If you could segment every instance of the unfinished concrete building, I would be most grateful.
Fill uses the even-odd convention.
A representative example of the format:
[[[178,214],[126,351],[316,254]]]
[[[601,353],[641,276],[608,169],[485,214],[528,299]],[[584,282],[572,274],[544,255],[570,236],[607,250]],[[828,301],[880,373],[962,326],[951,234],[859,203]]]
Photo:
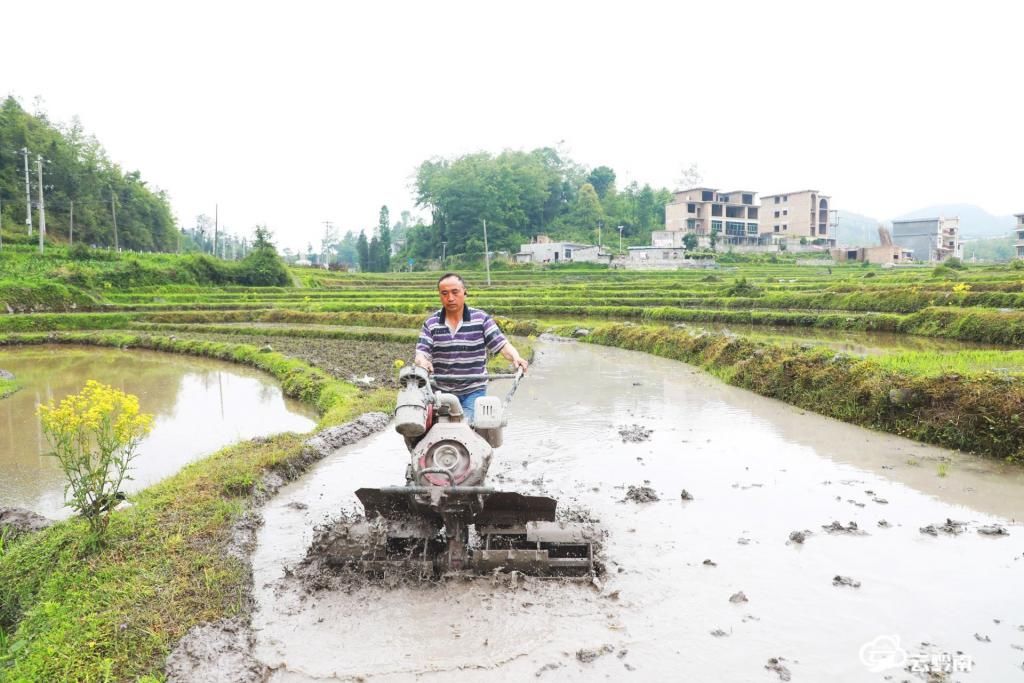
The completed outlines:
[[[959,218],[936,217],[893,221],[893,240],[896,245],[911,250],[915,261],[930,262],[940,262],[952,257],[962,258],[962,245],[959,235]]]
[[[708,246],[712,233],[717,234],[720,244],[760,244],[759,210],[756,192],[741,190],[722,192],[714,188],[698,187],[674,193],[673,200],[665,206],[666,232],[692,233],[697,235],[700,246]]]
[[[809,241],[834,246],[836,242],[830,217],[831,208],[831,197],[823,194],[816,190],[803,190],[781,194],[766,195],[761,198],[761,222],[765,230],[770,230],[773,235],[793,239],[805,238]]]
[[[1015,215],[1016,221],[1016,225],[1015,229],[1016,233],[1016,257],[1019,259],[1024,259],[1024,213]]]

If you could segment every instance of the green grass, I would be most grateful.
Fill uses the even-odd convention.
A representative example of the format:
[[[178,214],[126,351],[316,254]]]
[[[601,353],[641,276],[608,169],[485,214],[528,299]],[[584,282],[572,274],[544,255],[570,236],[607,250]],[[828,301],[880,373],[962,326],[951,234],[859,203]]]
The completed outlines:
[[[6,398],[18,390],[21,386],[15,380],[5,379],[0,379],[0,399]]]
[[[924,377],[935,377],[945,375],[977,375],[981,373],[990,372],[1007,375],[1024,375],[1024,351],[980,350],[961,350],[961,351],[941,353],[935,352],[906,352],[892,353],[878,356],[873,359],[879,366],[907,374]]]

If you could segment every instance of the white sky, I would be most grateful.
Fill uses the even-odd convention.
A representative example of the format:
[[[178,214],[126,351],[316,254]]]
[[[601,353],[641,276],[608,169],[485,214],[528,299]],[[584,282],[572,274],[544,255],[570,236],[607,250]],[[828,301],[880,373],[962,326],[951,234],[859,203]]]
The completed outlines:
[[[117,163],[167,191],[183,227],[218,204],[222,226],[239,233],[266,222],[281,247],[316,243],[327,219],[343,230],[375,227],[379,207],[386,202],[394,218],[414,204],[410,180],[418,164],[429,157],[563,144],[577,163],[615,168],[620,188],[632,180],[673,188],[683,167],[697,162],[708,186],[772,193],[814,188],[833,196],[833,206],[884,219],[934,203],[975,203],[995,214],[1024,212],[1024,5],[1005,1],[709,2],[699,3],[623,2],[323,2],[38,2],[4,3],[0,94],[13,93],[28,109],[38,94],[52,120],[67,121],[76,113]]]

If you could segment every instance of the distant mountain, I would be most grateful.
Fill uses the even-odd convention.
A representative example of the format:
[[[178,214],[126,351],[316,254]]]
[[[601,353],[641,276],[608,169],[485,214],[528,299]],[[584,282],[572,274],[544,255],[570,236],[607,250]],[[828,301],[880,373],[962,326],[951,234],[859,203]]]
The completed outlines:
[[[880,223],[888,226],[889,222],[880,220],[867,216],[843,210],[838,210],[838,225],[835,236],[838,244],[844,246],[868,246],[881,244],[877,229]]]
[[[900,220],[915,218],[944,217],[960,217],[961,238],[966,239],[974,239],[1006,236],[1012,232],[1016,221],[1012,215],[1002,216],[996,216],[975,205],[965,204],[948,204],[927,207],[910,212],[895,219]]]

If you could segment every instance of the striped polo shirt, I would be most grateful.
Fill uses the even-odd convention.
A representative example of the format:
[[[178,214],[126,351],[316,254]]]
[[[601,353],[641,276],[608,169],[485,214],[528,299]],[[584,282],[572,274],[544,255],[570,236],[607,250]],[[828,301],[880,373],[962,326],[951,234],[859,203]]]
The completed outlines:
[[[454,335],[445,322],[445,312],[443,308],[431,315],[425,322],[422,328],[416,350],[426,355],[431,361],[435,374],[450,375],[476,375],[485,374],[488,353],[495,354],[508,342],[492,317],[484,311],[464,305],[462,321]],[[439,388],[443,391],[462,396],[487,386],[486,380],[473,381],[437,382]]]

